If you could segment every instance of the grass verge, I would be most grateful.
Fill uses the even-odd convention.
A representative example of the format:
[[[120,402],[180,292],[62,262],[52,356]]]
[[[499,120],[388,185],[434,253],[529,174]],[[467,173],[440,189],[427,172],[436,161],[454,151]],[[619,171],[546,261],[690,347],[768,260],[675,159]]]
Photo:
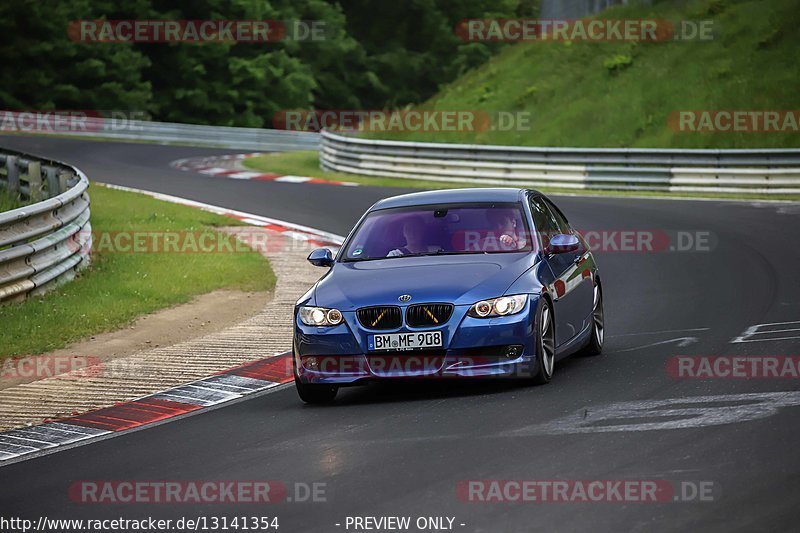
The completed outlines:
[[[11,210],[21,207],[25,204],[13,196],[4,188],[0,187],[0,213]]]
[[[0,357],[24,354],[38,354],[63,347],[71,343],[98,333],[119,329],[142,315],[189,301],[195,296],[219,289],[237,289],[247,291],[264,291],[274,287],[275,277],[268,262],[259,253],[249,250],[239,253],[214,252],[210,253],[139,253],[112,251],[107,247],[94,253],[91,267],[81,272],[78,278],[40,297],[0,306]],[[215,231],[215,227],[237,225],[236,220],[188,207],[161,201],[139,194],[96,186],[90,187],[91,219],[96,245],[103,236],[124,232],[140,235],[146,232],[213,232],[219,243],[233,238]]]
[[[317,151],[302,151],[296,152],[267,154],[243,160],[245,166],[259,171],[287,175],[308,176],[333,181],[342,181],[353,182],[365,185],[407,188],[436,189],[471,187],[495,187],[499,185],[485,185],[466,182],[444,182],[398,178],[364,176],[345,173],[324,171],[319,166],[319,160]],[[607,191],[536,187],[541,191],[548,194],[572,194],[602,196],[634,196],[678,198],[741,199],[784,200],[800,201],[800,195],[731,194],[653,192],[649,191]]]
[[[800,135],[795,125],[778,132],[729,131],[700,126],[699,131],[681,130],[669,121],[672,114],[680,110],[797,110],[800,105],[800,70],[796,66],[797,45],[800,34],[800,11],[796,0],[688,0],[677,2],[630,3],[605,10],[597,17],[612,19],[660,19],[672,22],[678,32],[684,22],[711,21],[712,39],[669,40],[658,42],[612,41],[527,41],[507,47],[484,64],[443,88],[419,109],[483,111],[491,117],[500,112],[526,112],[532,126],[504,128],[493,121],[491,129],[454,132],[373,132],[369,136],[401,140],[536,146],[714,148],[800,147]]]

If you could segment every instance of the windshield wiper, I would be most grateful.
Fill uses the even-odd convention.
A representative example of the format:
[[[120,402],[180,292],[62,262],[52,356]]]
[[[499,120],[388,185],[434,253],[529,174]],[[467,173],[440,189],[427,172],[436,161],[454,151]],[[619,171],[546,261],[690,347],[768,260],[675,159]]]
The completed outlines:
[[[432,252],[428,252],[403,256],[403,257],[422,256],[432,256],[437,255],[461,253],[462,252],[448,252],[442,248],[441,247],[437,250]]]

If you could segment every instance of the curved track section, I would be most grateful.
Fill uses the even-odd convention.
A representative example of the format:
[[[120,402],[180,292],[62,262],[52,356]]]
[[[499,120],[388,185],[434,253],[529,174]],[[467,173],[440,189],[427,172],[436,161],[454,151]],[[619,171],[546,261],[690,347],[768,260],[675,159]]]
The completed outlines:
[[[596,232],[602,249],[597,256],[604,280],[607,335],[604,355],[596,358],[572,358],[558,364],[552,385],[531,388],[514,383],[428,383],[410,386],[382,384],[342,391],[334,408],[306,408],[290,388],[191,418],[3,468],[0,503],[3,513],[26,517],[99,518],[179,517],[189,515],[278,515],[283,531],[344,531],[347,516],[453,516],[455,531],[583,530],[789,530],[798,519],[800,408],[799,379],[679,379],[674,376],[675,356],[797,356],[800,343],[800,287],[796,272],[800,252],[794,242],[800,228],[800,204],[561,197],[558,202],[577,229]],[[96,180],[166,193],[345,234],[365,208],[378,199],[404,191],[398,189],[222,180],[168,168],[171,160],[226,151],[48,138],[2,137],[0,144],[68,161]],[[325,503],[284,503],[266,508],[246,505],[78,505],[67,493],[74,480],[123,480],[212,480],[277,479],[287,483],[325,483]],[[469,480],[654,480],[673,484],[711,482],[714,501],[639,503],[495,503],[468,501],[462,489]],[[660,251],[613,251],[622,242],[621,229],[655,236]]]

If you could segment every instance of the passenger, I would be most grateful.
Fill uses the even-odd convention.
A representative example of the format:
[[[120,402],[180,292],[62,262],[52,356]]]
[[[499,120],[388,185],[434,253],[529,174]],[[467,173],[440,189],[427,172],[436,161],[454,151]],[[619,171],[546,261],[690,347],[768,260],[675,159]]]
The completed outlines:
[[[484,243],[483,251],[495,251],[521,249],[526,246],[526,241],[524,236],[517,231],[517,219],[513,212],[505,209],[490,209],[487,214],[487,218],[492,225],[493,229],[487,236]]]

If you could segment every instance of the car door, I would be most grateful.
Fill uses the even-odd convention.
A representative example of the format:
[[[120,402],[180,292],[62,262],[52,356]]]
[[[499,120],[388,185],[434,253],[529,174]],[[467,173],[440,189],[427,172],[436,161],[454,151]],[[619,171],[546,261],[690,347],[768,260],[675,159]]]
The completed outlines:
[[[541,233],[544,256],[554,276],[553,293],[556,322],[556,344],[559,346],[569,341],[582,331],[591,312],[592,300],[592,286],[591,277],[586,277],[587,269],[585,264],[587,251],[582,244],[577,251],[554,254],[548,248],[550,237],[556,234],[575,234],[563,214],[550,202],[542,196],[531,197],[531,208],[535,224],[542,225]]]

